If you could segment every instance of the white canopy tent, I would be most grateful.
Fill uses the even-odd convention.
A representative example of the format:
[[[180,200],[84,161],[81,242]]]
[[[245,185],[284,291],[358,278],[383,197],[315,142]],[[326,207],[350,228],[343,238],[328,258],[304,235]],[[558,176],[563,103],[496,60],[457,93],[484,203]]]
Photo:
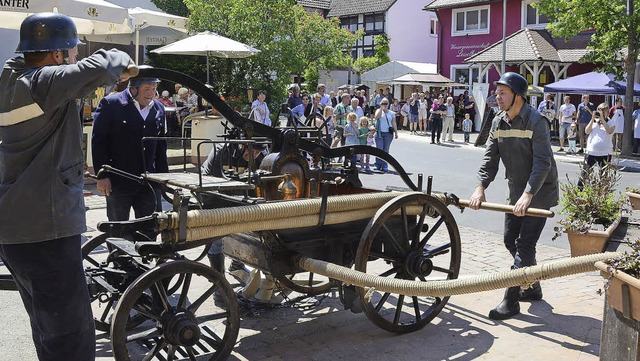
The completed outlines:
[[[187,37],[187,30],[186,28],[187,18],[156,11],[136,7],[127,9],[135,30],[127,34],[107,34],[99,35],[93,34],[84,36],[87,41],[127,45],[132,43],[136,45],[135,58],[135,62],[139,64],[139,47],[151,45],[165,45]]]
[[[398,84],[403,85],[418,85],[440,87],[444,87],[467,86],[466,84],[457,83],[450,79],[446,77],[436,73],[409,73],[394,79],[388,82],[384,83],[392,85]]]
[[[224,58],[244,58],[257,54],[259,50],[247,45],[209,31],[205,31],[154,50],[151,52],[163,55],[165,54],[207,56],[207,84],[210,79],[209,72],[209,56]]]
[[[437,73],[437,64],[416,62],[400,61],[395,60],[386,63],[362,74],[360,79],[364,83],[386,83],[403,75],[411,73]]]
[[[375,91],[377,84],[391,84],[393,80],[410,73],[435,74],[437,73],[437,65],[430,63],[411,62],[394,60],[386,63],[369,71],[362,74],[361,77],[361,82],[365,84]],[[394,88],[393,93],[397,93]]]
[[[72,18],[77,28],[78,34],[115,34],[130,33],[134,31],[126,9],[103,0],[53,0],[51,1],[14,1],[11,6],[0,5],[0,28],[19,30],[23,20],[30,15],[41,12],[56,12],[64,14]]]

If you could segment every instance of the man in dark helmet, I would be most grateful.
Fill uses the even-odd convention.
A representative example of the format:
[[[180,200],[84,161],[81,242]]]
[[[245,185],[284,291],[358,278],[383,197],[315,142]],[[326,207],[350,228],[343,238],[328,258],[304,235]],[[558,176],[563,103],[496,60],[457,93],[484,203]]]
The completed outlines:
[[[128,79],[127,67],[133,63],[128,55],[116,50],[100,50],[87,58],[76,62],[78,39],[75,25],[69,17],[56,13],[38,13],[28,17],[21,23],[20,40],[16,52],[25,55],[7,60],[0,78],[0,198],[0,256],[14,278],[31,322],[33,338],[39,360],[93,360],[95,356],[95,333],[89,296],[81,259],[81,234],[86,228],[83,188],[84,159],[82,149],[82,125],[76,100],[88,95],[99,86]]]
[[[559,195],[557,170],[550,144],[549,131],[546,120],[539,112],[526,103],[527,81],[519,74],[507,72],[496,82],[496,99],[500,110],[493,120],[485,154],[478,173],[479,183],[471,197],[469,204],[471,209],[478,209],[485,200],[485,190],[496,177],[500,159],[504,165],[509,188],[508,199],[509,204],[514,206],[513,214],[505,214],[504,244],[515,260],[512,269],[535,265],[536,244],[547,219],[524,215],[528,207],[548,209],[557,204]],[[530,288],[522,291],[519,286],[507,288],[503,301],[488,314],[490,318],[500,320],[510,318],[520,312],[519,300],[539,300],[543,297],[540,284],[536,283]]]
[[[94,115],[92,145],[93,165],[98,172],[105,164],[137,176],[147,172],[168,172],[168,167],[166,151],[167,145],[165,140],[146,140],[142,144],[142,137],[157,137],[165,135],[166,125],[164,106],[155,97],[157,85],[161,80],[155,78],[135,78],[129,80],[129,87],[123,91],[108,96],[102,99]],[[144,184],[110,173],[99,173],[97,187],[99,192],[107,197],[107,216],[110,221],[124,221],[129,219],[130,211],[132,207],[136,218],[147,216],[157,210],[161,210],[160,190],[155,190]]]

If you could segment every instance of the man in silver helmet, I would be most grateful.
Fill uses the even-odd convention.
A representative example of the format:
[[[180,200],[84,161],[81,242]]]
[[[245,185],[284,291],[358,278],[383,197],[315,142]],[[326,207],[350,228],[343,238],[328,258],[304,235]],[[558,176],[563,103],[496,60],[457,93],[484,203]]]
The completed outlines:
[[[116,50],[99,50],[87,58],[76,62],[78,39],[75,25],[69,17],[58,13],[37,13],[26,18],[21,24],[20,39],[16,52],[25,55],[7,60],[0,78],[0,180],[0,209],[4,210],[0,219],[0,257],[13,276],[31,322],[33,340],[39,360],[64,360],[85,361],[95,359],[95,332],[89,295],[82,265],[81,250],[81,233],[86,230],[85,212],[83,194],[84,158],[82,148],[82,126],[76,99],[87,96],[98,87],[128,79],[127,68],[133,63],[128,55]]]
[[[536,244],[545,225],[546,218],[526,216],[525,212],[529,207],[549,209],[557,204],[559,195],[557,170],[550,144],[549,131],[546,119],[535,109],[526,103],[527,81],[519,74],[507,72],[496,83],[496,99],[500,110],[493,120],[485,153],[478,175],[479,182],[469,202],[470,208],[477,210],[485,199],[485,190],[497,175],[500,159],[504,165],[509,188],[507,201],[514,206],[513,214],[505,214],[504,244],[514,259],[512,269],[536,265]],[[542,291],[539,283],[535,283],[531,288],[522,291],[519,286],[508,288],[501,303],[488,314],[491,319],[503,320],[512,317],[520,312],[519,300],[541,300]]]

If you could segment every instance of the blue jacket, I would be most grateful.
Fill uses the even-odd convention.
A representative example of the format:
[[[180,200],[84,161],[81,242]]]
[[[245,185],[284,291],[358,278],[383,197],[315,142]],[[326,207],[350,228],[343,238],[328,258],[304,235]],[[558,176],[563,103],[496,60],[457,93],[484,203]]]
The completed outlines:
[[[138,176],[146,172],[168,172],[168,166],[166,153],[167,147],[165,140],[146,140],[144,144],[144,159],[142,137],[156,137],[165,135],[165,119],[164,106],[156,99],[146,119],[143,119],[138,110],[129,91],[125,90],[108,96],[102,99],[94,115],[92,142],[92,152],[94,169],[98,172],[103,165],[108,165]],[[123,190],[138,187],[137,182],[109,173],[100,176],[110,178],[113,188]]]
[[[86,225],[83,192],[83,176],[85,163],[82,150],[82,126],[76,99],[86,96],[98,86],[116,83],[130,60],[128,54],[115,50],[99,50],[94,54],[71,65],[32,67],[26,65],[21,57],[7,60],[0,78],[0,153],[0,208],[2,212],[0,219],[0,244],[32,243],[76,235],[86,231]]]

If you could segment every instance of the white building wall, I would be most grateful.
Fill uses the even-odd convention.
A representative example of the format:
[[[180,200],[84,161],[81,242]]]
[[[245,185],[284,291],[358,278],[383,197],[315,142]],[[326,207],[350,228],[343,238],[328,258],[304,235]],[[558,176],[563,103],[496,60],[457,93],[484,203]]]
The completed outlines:
[[[386,13],[386,33],[390,40],[390,51],[389,55],[391,60],[397,60],[432,63],[437,63],[438,37],[430,34],[430,20],[436,17],[435,13],[422,10],[425,4],[423,1],[409,0],[397,0]]]
[[[336,70],[329,72],[323,71],[325,70],[320,70],[319,75],[319,84],[325,84],[327,93],[331,91],[337,93],[338,87],[347,84],[349,84],[348,79],[349,77],[348,70]],[[357,83],[356,75],[352,72],[351,76],[352,82],[351,80],[352,85]]]

